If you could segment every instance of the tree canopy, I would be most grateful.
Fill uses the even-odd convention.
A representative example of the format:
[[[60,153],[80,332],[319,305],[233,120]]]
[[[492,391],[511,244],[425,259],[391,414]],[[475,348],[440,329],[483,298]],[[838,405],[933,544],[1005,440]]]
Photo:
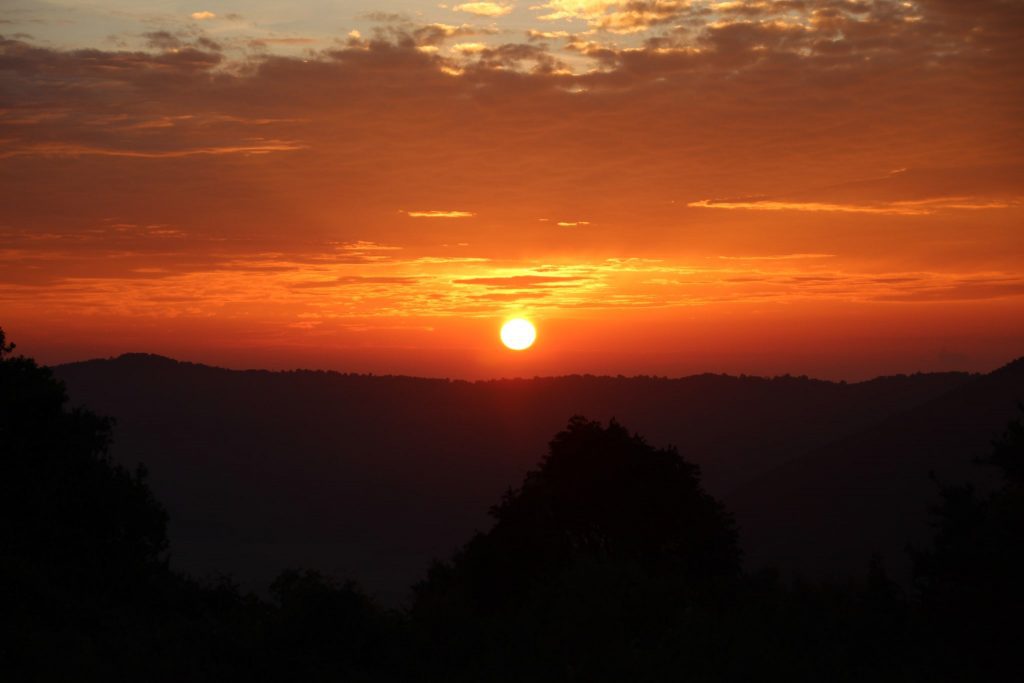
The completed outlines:
[[[9,355],[14,345],[7,345],[0,330],[0,459],[5,473],[0,479],[0,534],[4,541],[8,570],[24,574],[25,580],[35,584],[76,584],[82,589],[110,595],[127,592],[162,566],[167,543],[167,514],[146,486],[144,469],[130,472],[107,455],[114,421],[83,408],[69,408],[64,385],[53,378],[51,371],[28,358]]]
[[[413,614],[429,641],[428,650],[496,662],[511,680],[550,675],[554,671],[642,671],[643,660],[664,634],[680,627],[679,617],[708,609],[739,575],[740,564],[734,523],[722,506],[701,488],[698,468],[681,457],[674,448],[655,448],[614,421],[607,425],[574,416],[565,430],[556,435],[540,465],[490,511],[496,522],[491,530],[476,535],[448,562],[435,565],[424,582],[417,586]]]
[[[978,464],[997,471],[1000,479],[994,489],[985,493],[970,483],[943,487],[941,503],[933,510],[935,537],[931,549],[914,553],[916,579],[921,592],[922,606],[934,641],[941,644],[942,659],[951,667],[972,667],[966,670],[977,673],[979,669],[989,675],[1008,670],[1019,670],[1019,629],[1007,626],[1018,622],[1024,599],[1024,433],[1024,424],[1019,417],[1009,424],[1002,437],[994,442],[991,454],[977,460]]]

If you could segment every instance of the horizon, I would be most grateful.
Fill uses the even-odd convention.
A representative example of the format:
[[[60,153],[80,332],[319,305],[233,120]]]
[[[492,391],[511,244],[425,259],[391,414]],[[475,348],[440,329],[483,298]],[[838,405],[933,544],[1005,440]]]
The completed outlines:
[[[476,377],[434,376],[387,372],[363,372],[338,368],[282,365],[278,367],[263,367],[215,363],[142,351],[126,351],[115,355],[90,357],[43,365],[54,368],[100,361],[116,361],[131,357],[148,358],[180,364],[237,372],[265,372],[278,373],[301,372],[335,374],[347,376],[416,379],[435,381],[478,383],[513,381],[548,380],[570,378],[621,379],[652,379],[672,381],[708,376],[742,379],[755,379],[770,380],[790,378],[821,382],[857,384],[881,379],[919,375],[952,373],[979,376],[987,375],[1024,360],[1024,353],[989,368],[980,370],[950,369],[886,373],[855,379],[821,377],[802,373],[785,372],[776,374],[754,374],[742,372],[723,372],[707,371],[676,375],[637,373],[632,374],[614,373],[569,372],[561,374]],[[22,354],[22,349],[18,346],[17,351]]]

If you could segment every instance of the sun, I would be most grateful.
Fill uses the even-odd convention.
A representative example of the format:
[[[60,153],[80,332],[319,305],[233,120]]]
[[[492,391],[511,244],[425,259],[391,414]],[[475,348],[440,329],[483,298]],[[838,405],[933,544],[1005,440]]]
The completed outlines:
[[[501,329],[500,337],[504,345],[510,349],[518,351],[527,349],[532,346],[536,338],[536,330],[533,324],[527,320],[520,318],[516,318],[506,321]]]

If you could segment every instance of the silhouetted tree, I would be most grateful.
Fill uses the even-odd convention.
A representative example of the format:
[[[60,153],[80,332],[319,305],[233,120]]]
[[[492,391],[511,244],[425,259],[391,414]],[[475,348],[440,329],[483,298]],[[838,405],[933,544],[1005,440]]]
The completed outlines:
[[[14,347],[0,330],[0,492],[0,543],[3,549],[2,582],[10,597],[3,604],[5,620],[12,631],[2,643],[10,657],[40,655],[42,663],[53,659],[39,652],[66,639],[62,657],[93,657],[91,639],[122,619],[118,611],[151,590],[153,578],[165,572],[166,515],[145,484],[143,469],[132,473],[111,461],[107,453],[113,421],[80,408],[68,409],[64,386],[30,358],[10,356]]]
[[[0,530],[8,556],[30,568],[29,577],[39,580],[70,581],[103,592],[116,593],[125,591],[163,565],[162,555],[167,545],[165,513],[144,483],[144,469],[132,473],[111,461],[107,453],[113,421],[82,408],[69,409],[63,384],[55,380],[48,368],[38,366],[32,359],[19,356],[0,358],[0,453],[3,461]],[[3,346],[5,355],[14,346]]]
[[[921,593],[924,622],[933,635],[934,658],[947,673],[960,671],[989,680],[1020,680],[1024,675],[1024,666],[1019,653],[1021,611],[1024,607],[1024,424],[1018,419],[1010,423],[1001,439],[995,442],[990,456],[977,461],[980,465],[996,468],[1002,483],[988,494],[981,493],[974,485],[947,486],[942,491],[942,501],[934,511],[936,533],[932,550],[915,553],[915,574]]]
[[[204,585],[171,572],[167,565],[167,515],[146,484],[142,467],[133,472],[112,461],[108,453],[113,421],[83,408],[69,408],[65,387],[31,359],[10,354],[13,348],[0,329],[0,588],[0,678],[23,681],[39,680],[120,681],[231,680],[248,645],[238,638],[258,618],[232,584]]]
[[[10,354],[16,347],[15,343],[6,344],[6,339],[4,331],[0,327],[0,359],[2,359],[4,355]]]
[[[417,586],[413,611],[428,657],[435,654],[437,671],[461,670],[469,678],[481,676],[495,680],[604,679],[628,674],[636,680],[669,669],[703,646],[715,606],[725,599],[740,570],[735,526],[721,505],[701,488],[698,468],[682,459],[674,449],[656,449],[612,420],[607,427],[577,416],[551,441],[548,456],[490,512],[497,522],[489,532],[476,535],[449,563],[434,565],[426,581]]]

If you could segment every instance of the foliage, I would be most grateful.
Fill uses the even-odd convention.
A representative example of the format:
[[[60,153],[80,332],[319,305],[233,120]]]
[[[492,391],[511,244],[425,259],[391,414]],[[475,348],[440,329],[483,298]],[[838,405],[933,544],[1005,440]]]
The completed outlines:
[[[613,421],[606,427],[577,416],[551,441],[548,456],[493,508],[494,528],[473,538],[449,563],[434,565],[426,581],[417,586],[412,614],[425,659],[441,654],[434,664],[438,676],[450,675],[452,660],[471,663],[465,677],[543,680],[563,672],[593,680],[629,673],[635,678],[650,667],[654,650],[676,661],[688,651],[680,645],[702,640],[696,614],[711,618],[739,576],[739,554],[734,523],[723,507],[700,487],[698,468],[682,459],[674,449],[655,449]]]
[[[132,472],[112,461],[108,453],[114,421],[82,408],[69,408],[65,387],[31,359],[12,355],[13,347],[0,329],[0,542],[3,551],[0,581],[5,590],[0,628],[0,663],[16,680],[172,680],[185,676],[202,681],[218,670],[215,661],[231,648],[222,636],[232,611],[241,604],[236,593],[206,586],[174,574],[167,568],[167,514],[147,486],[144,467]]]
[[[107,453],[113,421],[81,408],[68,410],[64,387],[53,379],[48,368],[41,368],[29,359],[19,357],[0,360],[0,445],[5,473],[2,484],[0,524],[9,554],[27,564],[32,576],[41,581],[72,581],[104,593],[118,593],[129,589],[160,569],[167,546],[166,514],[145,485],[145,469],[130,472],[111,461]]]
[[[1020,610],[1024,603],[1024,437],[1024,424],[1018,419],[1010,423],[1001,439],[995,442],[991,456],[978,460],[979,464],[996,470],[1002,479],[1000,485],[986,495],[971,485],[947,486],[942,491],[942,502],[934,511],[935,540],[932,550],[915,553],[915,572],[922,599],[921,607],[942,665],[948,672],[967,668],[974,676],[980,672],[997,680],[1001,672],[1012,670],[1024,676],[1024,668],[1015,649],[1018,645]]]

